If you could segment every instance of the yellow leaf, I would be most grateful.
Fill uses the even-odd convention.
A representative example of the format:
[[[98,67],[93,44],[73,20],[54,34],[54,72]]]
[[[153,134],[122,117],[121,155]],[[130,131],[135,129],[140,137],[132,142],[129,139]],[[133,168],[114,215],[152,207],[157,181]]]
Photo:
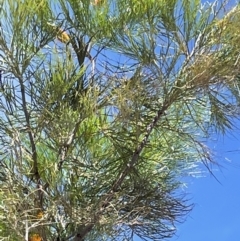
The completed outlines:
[[[29,239],[29,241],[42,241],[42,239],[40,235],[38,234],[32,234]]]
[[[101,5],[106,1],[102,0],[94,0],[93,5],[96,6]]]
[[[68,43],[70,41],[70,37],[68,33],[59,27],[54,24],[50,23],[47,23],[48,25],[52,27],[55,32],[56,30],[56,36],[59,41],[63,43]]]
[[[68,34],[60,28],[59,29],[57,33],[57,39],[63,43],[68,43],[70,40],[70,38]]]
[[[36,216],[39,220],[40,219],[44,216],[44,212],[43,211],[39,211]]]

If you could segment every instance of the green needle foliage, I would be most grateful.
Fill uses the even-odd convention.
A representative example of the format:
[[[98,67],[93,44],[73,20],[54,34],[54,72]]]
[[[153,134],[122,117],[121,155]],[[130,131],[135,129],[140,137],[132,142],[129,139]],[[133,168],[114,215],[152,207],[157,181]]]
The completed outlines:
[[[0,5],[0,59],[1,63],[0,86],[0,240],[51,241],[132,240],[137,236],[145,240],[160,240],[171,237],[176,231],[175,225],[182,220],[192,207],[182,191],[183,178],[196,172],[204,165],[210,172],[213,161],[210,149],[202,143],[216,132],[224,133],[233,127],[234,120],[239,114],[239,78],[240,10],[237,5],[227,13],[223,12],[227,3],[219,1],[210,4],[187,0],[120,0],[116,1],[66,0],[49,1],[45,0],[1,0]]]

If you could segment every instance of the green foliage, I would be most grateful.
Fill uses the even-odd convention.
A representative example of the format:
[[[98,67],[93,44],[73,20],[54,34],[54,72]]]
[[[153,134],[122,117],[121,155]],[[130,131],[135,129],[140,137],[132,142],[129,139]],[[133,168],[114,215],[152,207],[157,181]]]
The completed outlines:
[[[182,178],[199,170],[198,164],[203,163],[208,168],[213,161],[210,150],[201,142],[217,131],[224,133],[233,127],[233,119],[238,116],[239,96],[239,36],[239,7],[237,6],[222,18],[218,16],[224,8],[224,3],[203,4],[199,1],[156,0],[140,1],[133,0],[105,1],[99,2],[86,0],[50,1],[7,0],[1,2],[0,59],[2,63],[0,90],[0,144],[1,148],[0,195],[0,240],[27,240],[32,234],[40,235],[43,240],[120,240],[132,240],[135,234],[144,239],[162,240],[175,234],[175,223],[192,209],[181,190]],[[64,44],[58,36],[65,33],[70,41]]]

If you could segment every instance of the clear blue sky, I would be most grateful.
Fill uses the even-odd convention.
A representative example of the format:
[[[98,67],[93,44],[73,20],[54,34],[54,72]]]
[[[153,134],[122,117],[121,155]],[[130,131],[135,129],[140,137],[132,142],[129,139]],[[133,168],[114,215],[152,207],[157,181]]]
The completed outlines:
[[[192,197],[192,202],[195,203],[195,207],[183,224],[177,226],[178,229],[177,236],[168,240],[173,241],[240,241],[240,163],[239,159],[240,155],[240,122],[237,122],[239,129],[232,132],[233,136],[229,135],[211,142],[210,145],[213,148],[216,155],[215,159],[223,166],[219,168],[215,167],[216,171],[214,172],[221,184],[220,184],[210,175],[203,178],[192,179],[188,184],[187,192],[190,193],[189,197]]]

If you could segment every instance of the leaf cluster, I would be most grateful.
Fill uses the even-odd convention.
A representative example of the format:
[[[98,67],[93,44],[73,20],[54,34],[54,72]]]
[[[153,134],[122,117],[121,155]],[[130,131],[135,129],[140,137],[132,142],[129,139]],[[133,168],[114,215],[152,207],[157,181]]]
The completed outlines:
[[[49,1],[8,0],[1,2],[0,55],[2,65],[0,75],[0,144],[1,148],[0,195],[0,237],[4,239],[28,241],[32,237],[54,240],[133,240],[136,235],[145,240],[149,239],[160,240],[171,237],[176,231],[175,225],[193,208],[181,191],[183,177],[195,173],[201,162],[211,171],[210,166],[213,161],[211,153],[203,142],[216,131],[224,133],[233,127],[232,120],[238,116],[239,92],[238,46],[239,12],[238,6],[222,18],[218,17],[225,3],[202,4],[197,0],[145,1],[127,0],[95,2],[87,0]],[[59,29],[68,35],[70,42],[57,41]]]

